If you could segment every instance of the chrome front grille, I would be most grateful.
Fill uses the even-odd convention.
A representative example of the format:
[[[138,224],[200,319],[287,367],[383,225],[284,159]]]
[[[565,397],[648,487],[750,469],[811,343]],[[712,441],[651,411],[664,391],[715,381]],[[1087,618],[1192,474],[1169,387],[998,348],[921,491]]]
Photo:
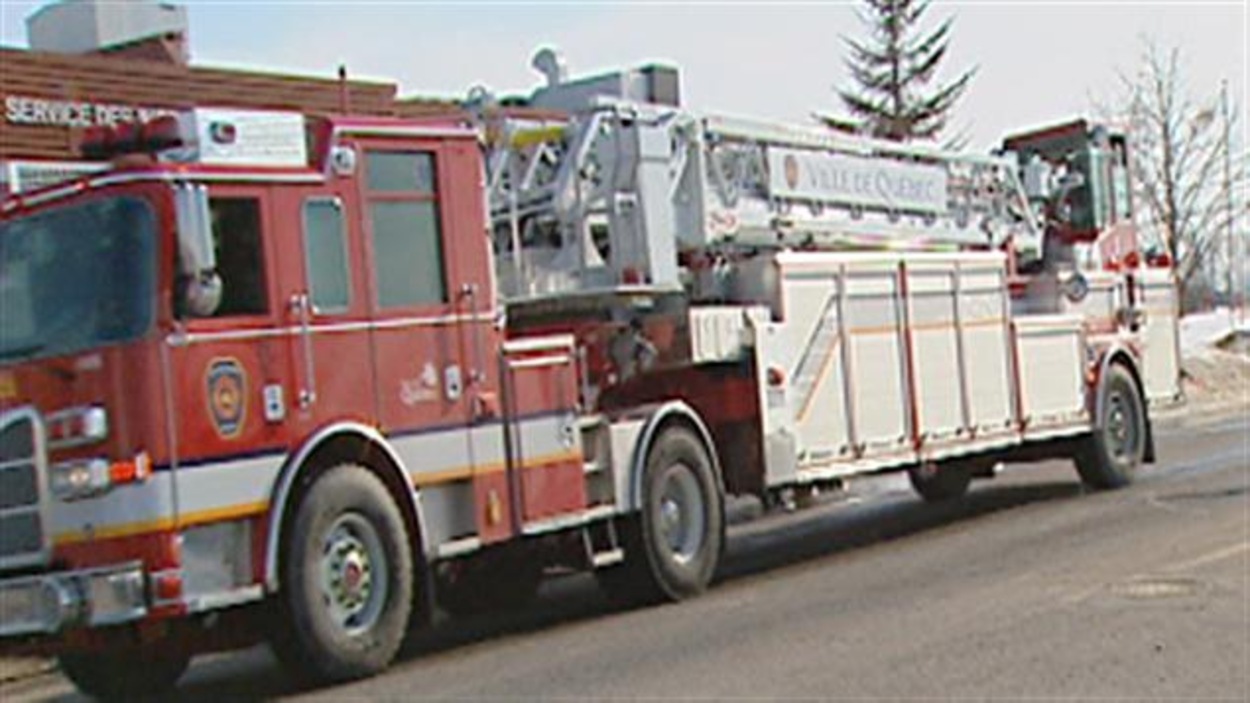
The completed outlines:
[[[50,546],[45,526],[47,511],[46,478],[47,466],[43,427],[38,415],[33,409],[25,408],[0,415],[0,569],[14,569],[46,564],[50,555]]]

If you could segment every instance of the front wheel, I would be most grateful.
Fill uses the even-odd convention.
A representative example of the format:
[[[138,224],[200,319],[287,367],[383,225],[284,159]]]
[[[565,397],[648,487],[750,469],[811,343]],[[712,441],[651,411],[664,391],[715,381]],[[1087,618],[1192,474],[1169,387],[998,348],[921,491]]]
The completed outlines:
[[[1144,459],[1147,433],[1144,404],[1136,382],[1124,366],[1117,363],[1109,366],[1100,389],[1099,408],[1092,434],[1083,442],[1075,457],[1079,475],[1087,486],[1097,489],[1112,489],[1122,487],[1131,483]]]
[[[413,599],[413,562],[410,541],[398,508],[380,479],[363,467],[340,464],[317,477],[300,502],[290,532],[283,566],[282,607],[289,630],[270,640],[279,659],[297,678],[314,682],[342,681],[374,674],[387,667],[397,652],[406,632]]]
[[[626,548],[626,563],[600,572],[600,582],[612,598],[627,601],[662,599],[676,601],[697,595],[707,588],[718,564],[724,540],[723,509],[719,486],[710,457],[699,439],[686,428],[673,427],[664,431],[652,445],[642,478],[641,513],[638,519],[622,524],[622,539]]]
[[[146,650],[129,650],[127,651],[61,655],[58,660],[61,671],[81,692],[102,701],[118,701],[139,700],[166,697],[174,692],[177,683],[188,667],[191,658],[185,654]]]

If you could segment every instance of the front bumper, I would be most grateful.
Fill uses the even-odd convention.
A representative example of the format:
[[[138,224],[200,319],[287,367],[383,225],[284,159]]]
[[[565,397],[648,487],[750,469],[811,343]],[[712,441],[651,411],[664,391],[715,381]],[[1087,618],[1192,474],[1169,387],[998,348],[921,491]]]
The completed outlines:
[[[12,578],[0,580],[0,637],[9,637],[57,633],[72,627],[83,626],[93,627],[119,624],[142,618],[147,612],[144,572],[139,561],[120,565]]]

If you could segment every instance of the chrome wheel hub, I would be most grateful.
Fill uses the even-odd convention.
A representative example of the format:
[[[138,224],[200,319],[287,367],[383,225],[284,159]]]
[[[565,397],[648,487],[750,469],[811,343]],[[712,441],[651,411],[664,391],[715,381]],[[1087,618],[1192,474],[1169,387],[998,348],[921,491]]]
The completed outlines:
[[[705,527],[705,513],[704,498],[696,476],[688,466],[678,463],[669,468],[662,481],[658,507],[658,526],[662,542],[669,550],[677,563],[686,563],[694,558],[703,544]]]
[[[680,504],[675,500],[671,498],[665,498],[662,503],[661,508],[661,513],[666,534],[681,530],[682,521],[682,517]]]
[[[365,554],[359,544],[343,540],[332,557],[331,566],[331,583],[336,600],[347,608],[356,608],[367,599],[371,585],[370,567],[367,554]]]
[[[365,518],[352,512],[339,517],[327,532],[323,544],[320,568],[320,586],[324,602],[333,621],[350,634],[372,627],[380,614],[386,597],[386,564],[381,542],[375,529]]]

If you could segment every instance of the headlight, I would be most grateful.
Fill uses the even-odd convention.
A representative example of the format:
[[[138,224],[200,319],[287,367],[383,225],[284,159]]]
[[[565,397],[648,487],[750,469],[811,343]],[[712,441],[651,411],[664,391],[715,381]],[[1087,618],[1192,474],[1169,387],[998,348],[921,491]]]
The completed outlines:
[[[103,458],[92,458],[68,461],[53,465],[50,469],[50,483],[53,494],[63,501],[74,501],[102,494],[110,490],[114,485],[145,481],[151,473],[150,460],[146,452],[141,452],[132,459],[111,462]]]
[[[105,492],[111,487],[109,462],[103,459],[96,458],[66,462],[54,465],[50,468],[50,483],[53,494],[64,501],[78,500]]]

